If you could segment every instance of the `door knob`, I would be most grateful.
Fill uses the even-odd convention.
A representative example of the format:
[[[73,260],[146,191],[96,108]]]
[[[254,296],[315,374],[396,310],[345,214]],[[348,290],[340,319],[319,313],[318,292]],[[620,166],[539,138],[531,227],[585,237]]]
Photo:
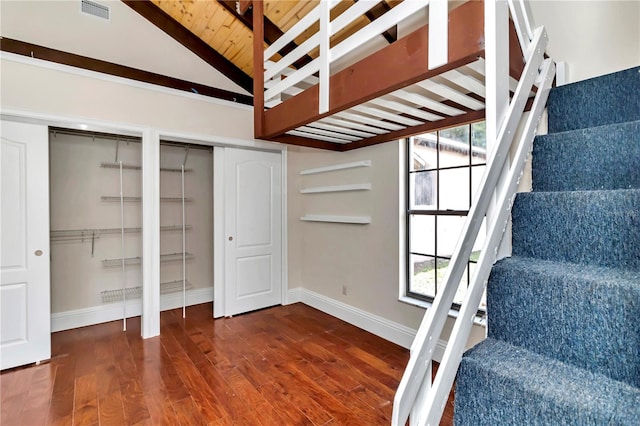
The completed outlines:
[[[37,250],[34,252],[35,256],[41,256],[43,253],[43,251],[41,250]]]
[[[233,241],[233,237],[231,236],[229,236],[228,239],[229,241]]]

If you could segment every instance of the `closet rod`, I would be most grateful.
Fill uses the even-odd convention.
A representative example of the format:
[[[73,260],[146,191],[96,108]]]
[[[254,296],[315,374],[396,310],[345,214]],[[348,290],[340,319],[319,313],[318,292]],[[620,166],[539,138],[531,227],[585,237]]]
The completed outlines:
[[[50,127],[50,131],[56,134],[56,133],[75,136],[86,136],[95,137],[117,141],[141,143],[143,139],[140,137],[100,132],[54,127]],[[195,143],[189,143],[177,142],[165,140],[161,140],[160,145],[164,146],[183,147],[188,146],[192,149],[199,149],[212,151],[214,147]]]
[[[50,132],[57,134],[61,134],[73,136],[81,136],[113,140],[117,141],[142,143],[141,137],[108,133],[92,131],[80,130],[64,128],[54,127],[50,127]]]

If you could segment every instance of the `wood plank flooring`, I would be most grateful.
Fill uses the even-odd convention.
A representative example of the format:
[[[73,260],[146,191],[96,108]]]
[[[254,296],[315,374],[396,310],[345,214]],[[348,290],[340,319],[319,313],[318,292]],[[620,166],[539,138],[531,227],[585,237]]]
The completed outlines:
[[[52,361],[43,364],[5,371],[0,376],[2,425],[263,425],[385,425],[390,423],[393,397],[408,358],[408,351],[326,314],[302,304],[275,307],[231,318],[213,320],[211,303],[187,308],[187,318],[183,320],[179,309],[161,313],[161,336],[150,339],[140,339],[140,317],[128,320],[126,332],[122,332],[122,322],[113,322],[52,334]],[[452,425],[453,402],[450,398],[442,425]]]

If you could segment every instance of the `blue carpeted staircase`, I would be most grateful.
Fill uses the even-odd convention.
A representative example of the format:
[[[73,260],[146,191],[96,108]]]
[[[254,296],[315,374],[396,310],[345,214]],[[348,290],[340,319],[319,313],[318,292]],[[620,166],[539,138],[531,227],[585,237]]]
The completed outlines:
[[[535,138],[533,154],[533,192],[518,194],[513,207],[513,256],[498,262],[492,270],[487,289],[488,339],[465,353],[457,376],[454,419],[456,425],[640,425],[640,66],[628,70],[552,89],[548,102],[549,134]]]

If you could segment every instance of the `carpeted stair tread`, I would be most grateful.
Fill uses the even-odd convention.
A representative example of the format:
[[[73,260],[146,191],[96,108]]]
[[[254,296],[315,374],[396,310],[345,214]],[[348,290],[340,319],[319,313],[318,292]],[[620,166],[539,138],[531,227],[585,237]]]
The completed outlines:
[[[554,88],[550,93],[547,106],[548,110],[548,127],[549,133],[553,133],[599,126],[610,124],[640,120],[640,67],[635,67],[626,70]]]
[[[454,421],[457,426],[504,425],[628,425],[637,424],[640,414],[640,390],[627,384],[540,355],[495,339],[487,339],[468,351],[463,358],[457,378]]]
[[[640,189],[635,189],[618,190],[518,193],[512,210],[513,224],[513,255],[517,256],[635,270],[640,270]]]
[[[640,272],[519,257],[514,257],[500,260],[492,270],[487,289],[488,329],[489,336],[552,358],[640,387],[640,326],[635,325],[640,317]]]
[[[636,121],[550,134],[536,137],[533,150],[533,191],[563,191],[640,188],[640,121]]]
[[[640,425],[640,95],[640,66],[634,68],[552,89],[547,103],[549,135],[537,137],[534,143],[532,168],[534,192],[517,194],[512,211],[512,257],[498,262],[492,269],[487,288],[488,338],[464,354],[457,377],[454,421],[456,425]]]

